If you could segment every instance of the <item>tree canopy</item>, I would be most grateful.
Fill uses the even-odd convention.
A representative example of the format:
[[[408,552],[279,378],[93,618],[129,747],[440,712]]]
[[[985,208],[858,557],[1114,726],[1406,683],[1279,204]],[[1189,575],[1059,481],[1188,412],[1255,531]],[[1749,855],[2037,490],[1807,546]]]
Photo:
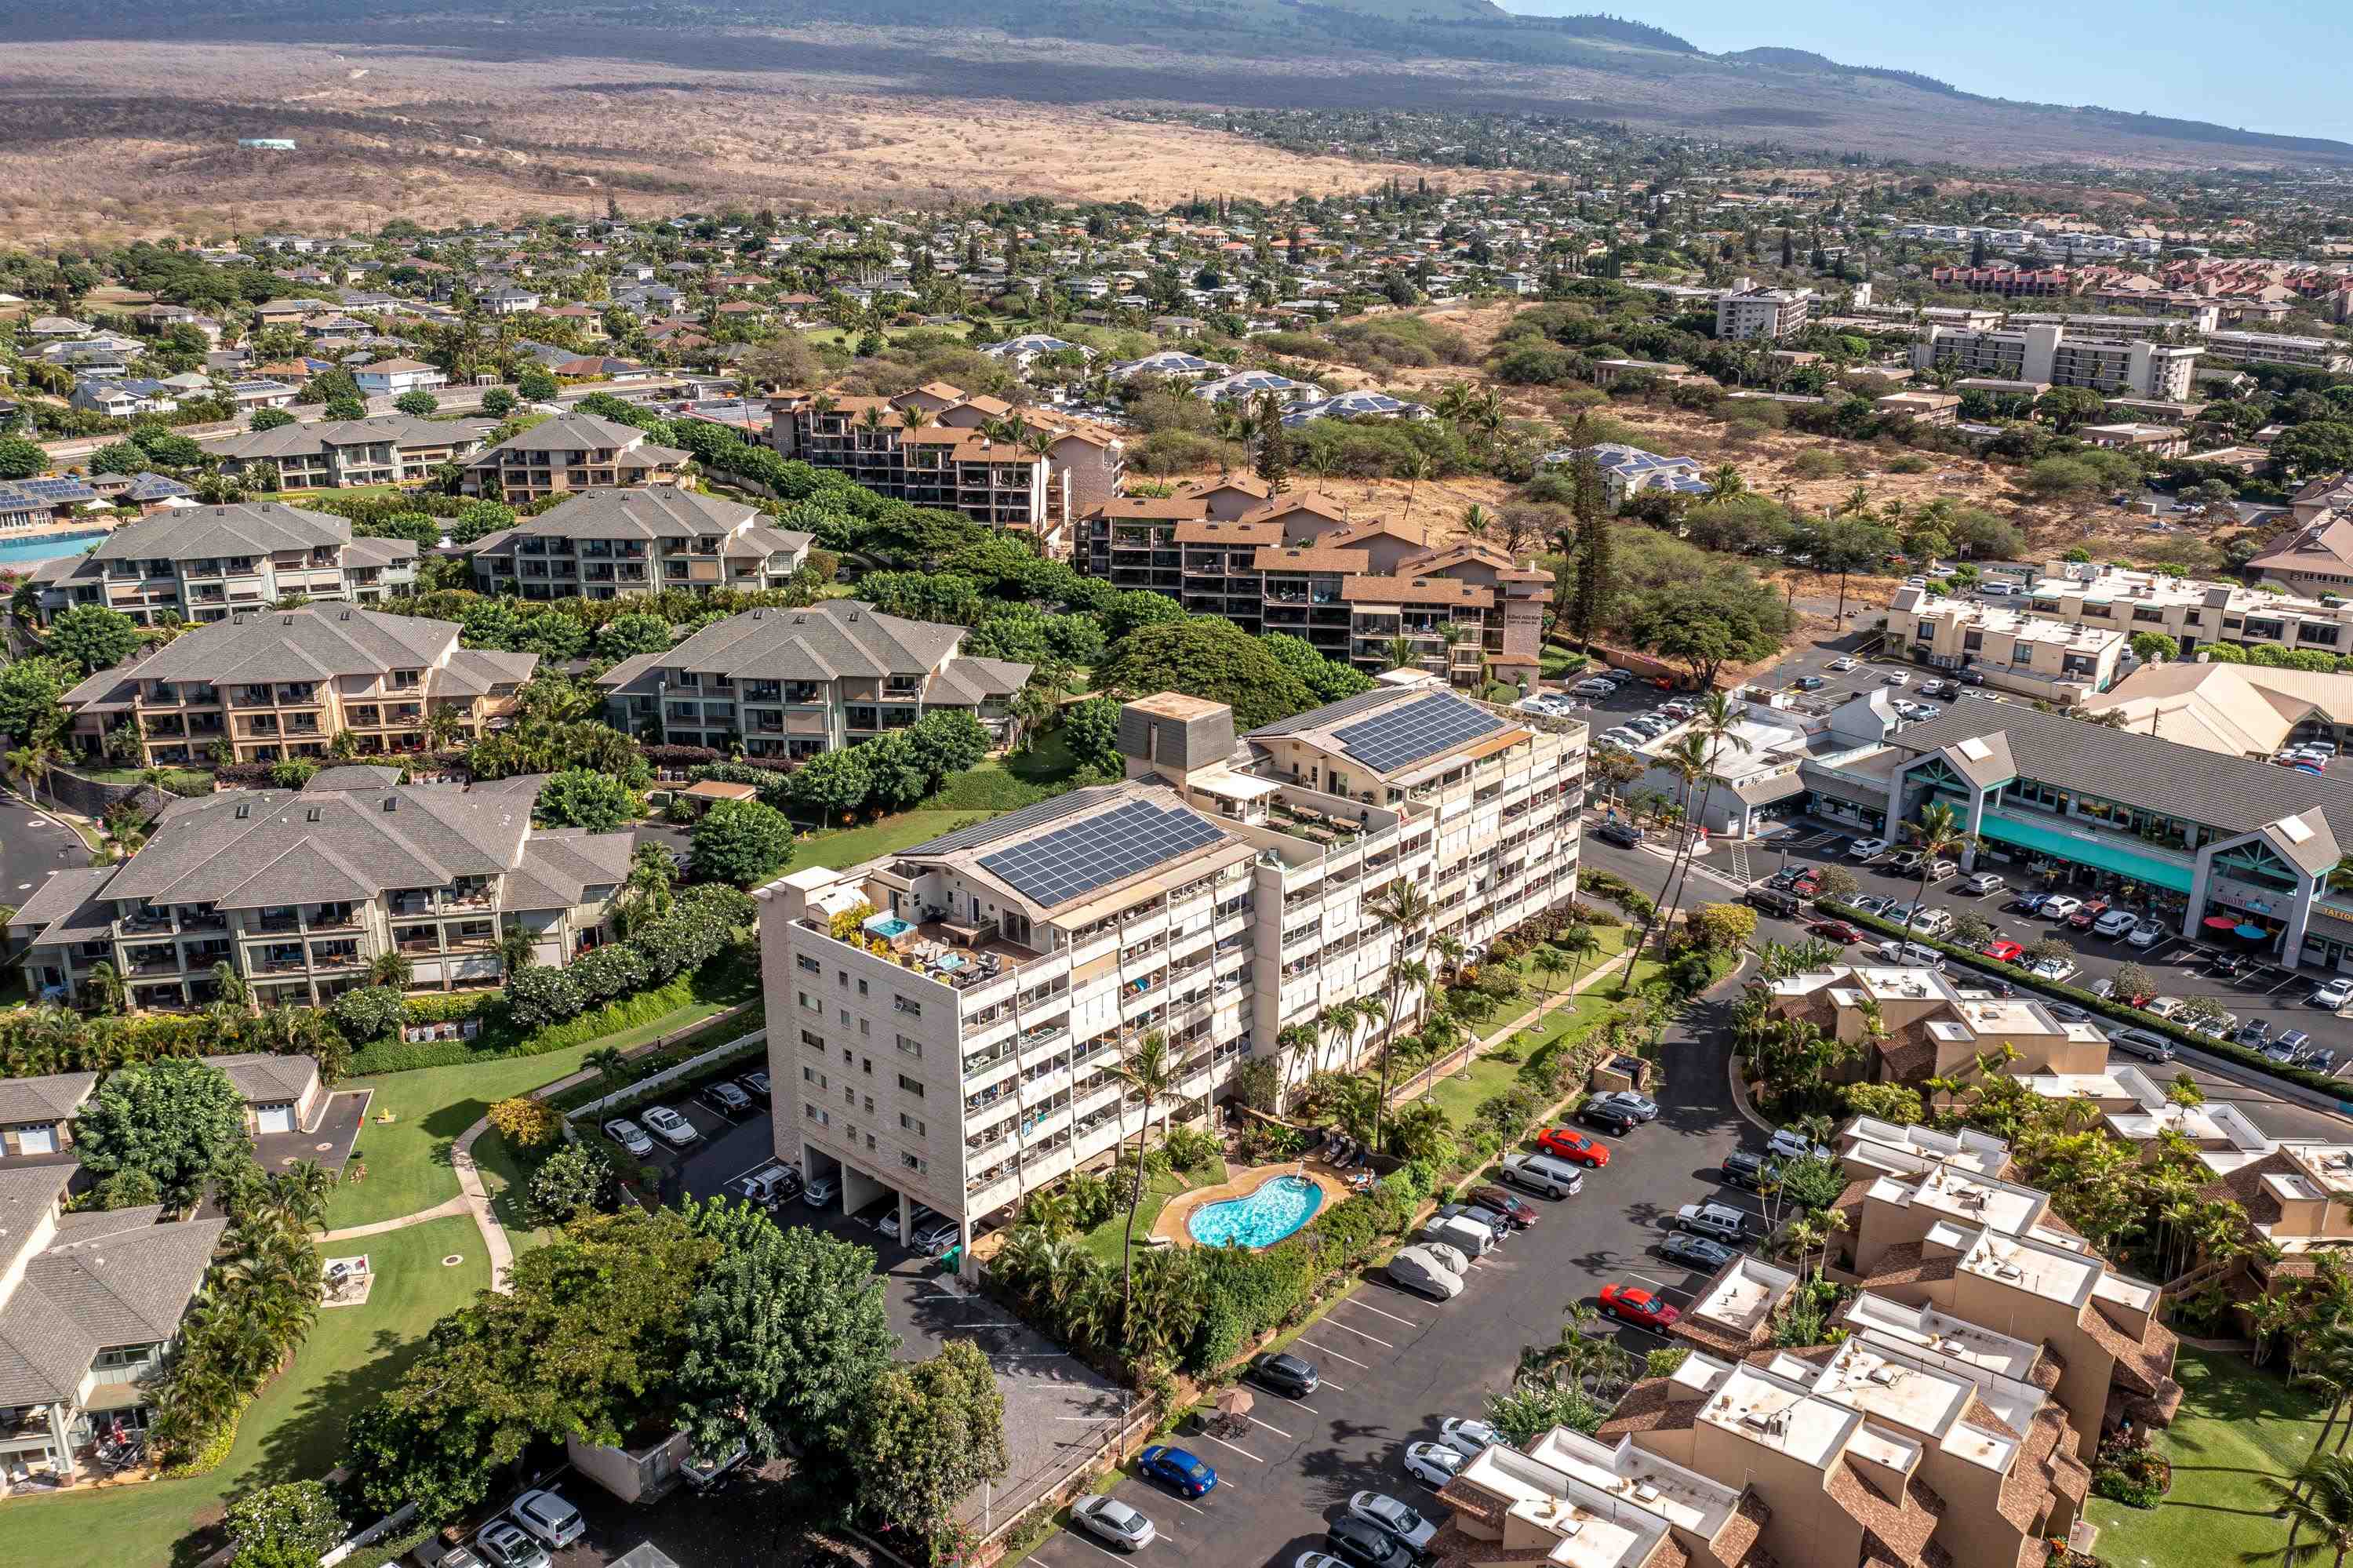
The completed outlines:
[[[1097,688],[1133,698],[1170,690],[1232,706],[1237,731],[1246,731],[1315,705],[1316,700],[1306,685],[1258,640],[1229,621],[1216,617],[1194,616],[1140,627],[1113,645],[1106,662],[1093,672]]]
[[[193,1057],[165,1057],[121,1068],[107,1078],[74,1119],[74,1150],[81,1164],[101,1182],[121,1170],[144,1171],[169,1202],[185,1204],[199,1195],[209,1179],[248,1152],[244,1101],[225,1073]]]

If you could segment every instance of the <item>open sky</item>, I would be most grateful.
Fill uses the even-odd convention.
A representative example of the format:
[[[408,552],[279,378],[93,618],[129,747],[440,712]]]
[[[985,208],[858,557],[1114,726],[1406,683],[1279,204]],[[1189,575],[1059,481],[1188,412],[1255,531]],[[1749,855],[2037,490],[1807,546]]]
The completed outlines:
[[[1712,54],[1769,45],[1811,50],[1841,63],[1902,69],[1932,76],[1968,91],[2015,100],[2148,112],[2274,133],[2353,139],[2353,96],[2344,90],[2345,63],[2353,48],[2353,6],[2345,0],[2141,0],[2124,7],[2038,0],[1980,0],[1964,6],[1899,6],[1878,0],[1809,0],[1796,7],[1765,7],[1742,0],[1498,0],[1505,10],[1528,15],[1612,14],[1666,28]]]

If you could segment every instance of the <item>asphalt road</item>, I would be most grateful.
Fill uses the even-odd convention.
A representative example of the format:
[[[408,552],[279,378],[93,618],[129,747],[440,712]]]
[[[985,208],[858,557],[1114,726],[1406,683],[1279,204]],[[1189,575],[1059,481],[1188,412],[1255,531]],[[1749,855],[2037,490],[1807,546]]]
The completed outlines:
[[[0,790],[0,903],[21,907],[53,871],[89,864],[89,851],[78,836],[29,807],[17,796]]]

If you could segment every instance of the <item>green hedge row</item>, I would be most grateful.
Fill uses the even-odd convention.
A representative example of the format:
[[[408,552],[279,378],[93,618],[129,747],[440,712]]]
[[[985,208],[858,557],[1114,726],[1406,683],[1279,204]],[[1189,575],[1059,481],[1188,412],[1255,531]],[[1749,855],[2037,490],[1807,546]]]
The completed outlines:
[[[1815,909],[1889,937],[1917,943],[1978,969],[1997,974],[2015,986],[2073,1004],[2123,1024],[2153,1033],[2184,1045],[2345,1103],[2345,1086],[2331,1077],[2305,1069],[2283,1065],[2234,1043],[2179,1026],[2137,1009],[2113,1001],[2071,985],[2040,980],[2018,967],[1992,959],[1968,948],[1924,936],[1835,901],[1816,900]]]
[[[621,998],[560,1023],[526,1034],[508,1024],[500,992],[480,992],[465,999],[417,999],[420,1012],[447,1012],[447,1019],[411,1014],[409,1022],[440,1022],[479,1014],[483,1028],[474,1040],[417,1042],[387,1040],[354,1053],[350,1075],[372,1075],[546,1054],[639,1026],[701,1001],[744,1001],[757,996],[757,974],[744,975],[723,957],[696,974],[677,976],[662,986]]]

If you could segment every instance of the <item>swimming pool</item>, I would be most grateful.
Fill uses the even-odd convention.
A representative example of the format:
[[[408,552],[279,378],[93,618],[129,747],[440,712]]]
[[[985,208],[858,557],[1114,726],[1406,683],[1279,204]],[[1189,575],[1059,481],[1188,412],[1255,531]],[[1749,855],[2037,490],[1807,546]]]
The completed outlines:
[[[1268,1246],[1295,1233],[1317,1212],[1323,1200],[1323,1189],[1314,1181],[1296,1175],[1282,1175],[1267,1181],[1250,1194],[1203,1205],[1187,1218],[1187,1230],[1195,1241],[1206,1245],[1223,1245],[1231,1243],[1252,1248]]]
[[[0,566],[23,566],[63,556],[80,555],[88,549],[92,542],[105,537],[109,530],[53,534],[18,540],[0,539]]]

